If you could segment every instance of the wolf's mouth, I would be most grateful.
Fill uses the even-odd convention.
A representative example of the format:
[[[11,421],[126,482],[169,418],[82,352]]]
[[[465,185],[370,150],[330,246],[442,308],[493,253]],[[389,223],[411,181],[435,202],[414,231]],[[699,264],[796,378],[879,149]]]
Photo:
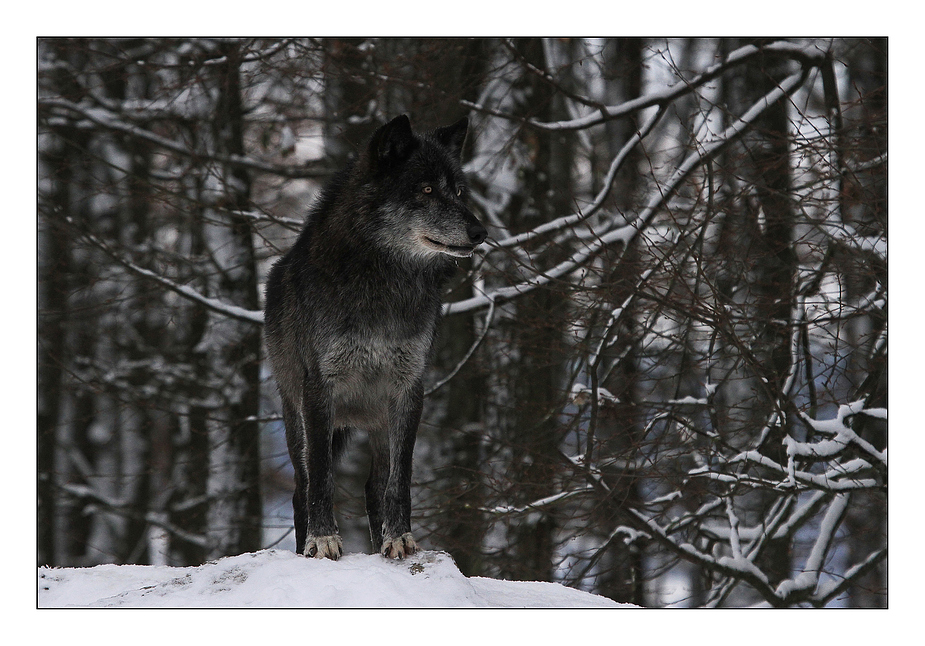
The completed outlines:
[[[463,246],[451,245],[439,242],[423,235],[424,242],[436,250],[449,255],[460,257],[467,257],[471,256],[475,248],[475,245],[469,245]]]

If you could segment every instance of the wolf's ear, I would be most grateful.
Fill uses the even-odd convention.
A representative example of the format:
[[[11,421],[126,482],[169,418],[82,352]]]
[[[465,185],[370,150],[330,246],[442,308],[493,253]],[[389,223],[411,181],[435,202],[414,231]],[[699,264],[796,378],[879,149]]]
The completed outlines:
[[[407,115],[400,115],[379,128],[374,134],[370,142],[370,159],[376,171],[391,164],[401,161],[406,158],[413,148],[415,142],[411,127],[410,121]]]
[[[463,146],[466,138],[468,127],[468,118],[464,117],[452,125],[439,128],[434,131],[434,135],[439,142],[453,153],[457,159],[461,157]]]

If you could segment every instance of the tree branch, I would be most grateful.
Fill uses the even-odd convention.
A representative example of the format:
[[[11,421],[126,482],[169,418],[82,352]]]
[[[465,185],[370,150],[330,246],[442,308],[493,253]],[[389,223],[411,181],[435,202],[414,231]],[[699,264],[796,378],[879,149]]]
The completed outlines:
[[[130,518],[141,519],[150,524],[161,528],[180,539],[203,548],[208,547],[208,541],[205,536],[191,533],[176,526],[165,520],[164,515],[153,511],[142,513],[134,510],[127,504],[121,501],[109,499],[90,487],[66,483],[55,485],[73,497],[84,500],[89,500],[113,513]]]
[[[57,108],[80,115],[102,128],[123,134],[131,138],[143,140],[182,156],[190,158],[199,158],[198,153],[181,143],[156,134],[139,126],[123,122],[118,116],[103,108],[86,106],[61,98],[39,98],[37,107],[46,109]],[[242,155],[217,153],[210,156],[213,161],[290,178],[327,177],[332,173],[330,169],[319,170],[300,167],[273,164]]]
[[[596,238],[577,251],[572,256],[545,272],[538,272],[535,277],[515,285],[497,288],[482,295],[443,305],[444,316],[484,308],[493,300],[506,301],[532,291],[570,273],[610,245],[622,242],[626,248],[648,224],[658,210],[679,187],[692,171],[707,159],[714,156],[739,137],[770,107],[799,88],[807,76],[804,70],[786,78],[754,105],[714,141],[706,143],[703,147],[686,158],[661,190],[656,193],[634,221]]]
[[[783,41],[760,46],[747,45],[733,51],[725,59],[689,80],[683,80],[671,87],[612,106],[604,106],[585,116],[575,119],[553,122],[543,122],[514,116],[505,112],[467,101],[461,103],[468,108],[529,126],[544,131],[567,131],[585,129],[631,114],[652,106],[664,106],[680,97],[690,93],[700,86],[716,78],[731,68],[744,63],[764,53],[777,53],[797,60],[805,65],[814,66],[822,65],[826,56],[824,51]]]
[[[117,262],[139,276],[153,280],[170,290],[217,313],[250,323],[263,324],[264,320],[262,311],[256,310],[250,310],[215,299],[201,294],[189,286],[179,284],[150,270],[139,266],[123,257],[111,248],[104,242],[89,232],[83,231],[82,236]],[[68,224],[74,225],[73,218],[67,217]]]

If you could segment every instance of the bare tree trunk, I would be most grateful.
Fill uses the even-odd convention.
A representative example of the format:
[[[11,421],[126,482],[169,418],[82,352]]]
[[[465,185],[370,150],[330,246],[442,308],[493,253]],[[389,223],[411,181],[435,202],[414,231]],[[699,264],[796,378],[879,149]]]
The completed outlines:
[[[212,311],[202,312],[205,322],[193,351],[200,382],[202,404],[194,408],[192,434],[207,438],[207,456],[205,476],[207,559],[259,549],[261,539],[262,509],[259,482],[259,436],[258,429],[260,333],[259,327]],[[209,296],[253,310],[258,308],[256,264],[249,220],[239,213],[247,208],[251,183],[245,171],[217,161],[205,166],[195,185],[196,222],[204,256],[209,264],[204,290]],[[243,119],[239,81],[240,51],[235,43],[222,43],[213,51],[203,52],[222,61],[209,67],[205,83],[208,92],[200,100],[208,102],[209,120],[197,124],[196,134],[200,152],[212,159],[243,154]]]
[[[636,317],[631,297],[637,289],[640,277],[638,250],[632,245],[622,253],[618,264],[605,268],[604,281],[608,305],[612,309],[629,302],[629,310],[622,315],[623,323],[613,335],[614,343],[610,350],[616,365],[602,384],[617,400],[612,411],[597,423],[598,437],[606,448],[606,455],[618,456],[632,462],[640,447],[642,426],[637,405],[638,378],[636,345],[639,337],[634,324]],[[642,605],[644,601],[643,588],[645,577],[643,563],[644,553],[639,545],[613,541],[600,566],[599,593],[617,601]],[[608,103],[618,103],[639,96],[642,90],[642,61],[644,42],[638,38],[618,38],[606,50],[607,66],[615,76],[609,85]],[[628,213],[637,202],[636,194],[640,187],[639,164],[640,155],[638,147],[627,159],[614,187],[612,201],[617,212]],[[605,469],[614,485],[614,500],[627,507],[638,507],[641,501],[640,475],[630,470]],[[613,159],[636,131],[638,125],[636,116],[607,124],[608,159]],[[621,520],[611,514],[601,525],[610,532]]]
[[[843,150],[843,158],[857,166],[870,166],[852,173],[842,191],[843,203],[841,211],[844,219],[862,235],[885,236],[887,223],[886,164],[871,163],[887,154],[888,133],[887,122],[887,41],[883,38],[857,40],[851,49],[852,65],[851,87],[857,89],[860,98],[844,116],[846,132],[841,141],[849,139],[850,150]],[[876,310],[867,315],[854,317],[847,323],[849,346],[857,349],[851,353],[847,376],[851,383],[846,401],[866,400],[868,406],[887,408],[887,350],[884,342],[887,322],[884,310]],[[859,494],[845,516],[850,531],[848,546],[853,562],[887,546],[887,496],[882,491]],[[887,265],[875,255],[850,260],[846,268],[849,300],[859,299],[888,283]],[[885,560],[862,577],[849,590],[850,606],[859,608],[887,607],[887,565]],[[885,450],[887,435],[886,421],[863,417],[857,420],[853,430],[879,450]]]
[[[485,351],[482,347],[456,374],[449,385],[432,395],[430,407],[440,410],[442,421],[438,427],[421,427],[418,443],[431,442],[430,453],[439,456],[439,462],[430,466],[438,469],[437,478],[435,545],[451,553],[462,572],[468,575],[484,574],[483,542],[488,522],[483,511],[485,496],[482,470],[485,401],[476,394],[487,391],[487,377],[484,367]],[[483,39],[422,39],[406,42],[406,48],[414,52],[414,78],[421,79],[431,90],[414,92],[406,102],[413,115],[420,115],[419,127],[426,130],[456,122],[462,115],[459,98],[476,101],[489,54],[488,44]],[[435,359],[433,372],[436,379],[448,374],[466,354],[482,332],[482,314],[449,318],[442,322],[438,342],[444,349]],[[461,283],[472,265],[472,259],[459,262],[460,270],[448,290],[457,293],[471,287]],[[479,133],[471,122],[463,161],[469,159],[473,140]]]
[[[756,398],[750,405],[750,420],[744,430],[749,443],[759,441],[758,434],[772,414],[790,400],[783,390],[791,365],[790,327],[793,298],[795,294],[796,258],[793,247],[794,207],[791,202],[790,141],[789,122],[786,102],[780,101],[769,107],[734,149],[736,156],[726,155],[732,166],[730,174],[742,178],[751,191],[736,196],[742,213],[744,237],[735,242],[750,253],[750,277],[745,306],[749,314],[747,335],[756,339],[746,364]],[[723,86],[732,114],[740,114],[774,88],[786,74],[786,62],[772,55],[762,55],[756,64],[728,78]],[[769,540],[761,558],[761,567],[768,575],[773,585],[790,576],[792,564],[787,541]],[[761,443],[760,450],[778,463],[786,463],[783,439],[789,432],[790,414],[781,414]],[[757,514],[751,521],[756,522],[779,495],[757,492],[753,498]],[[732,40],[725,45],[727,53],[747,43]]]
[[[558,414],[564,400],[564,372],[567,355],[565,330],[568,301],[562,293],[550,288],[536,291],[519,300],[509,331],[518,359],[511,372],[514,411],[504,439],[510,444],[512,454],[509,475],[514,486],[511,493],[517,504],[530,503],[555,493],[561,435]],[[523,202],[512,215],[511,230],[530,229],[571,210],[572,196],[570,192],[572,151],[565,135],[540,138],[527,143],[533,162],[531,171],[524,174]],[[518,518],[509,531],[509,554],[501,565],[503,575],[516,579],[548,581],[552,579],[556,564],[556,518],[545,510],[538,510]],[[524,113],[543,120],[553,120],[563,113],[551,85],[526,70],[522,88],[527,102],[518,108]],[[540,70],[547,69],[547,58],[540,39],[524,39],[516,42],[517,53],[525,62]],[[537,263],[553,263],[563,252],[551,246],[538,254]]]
[[[40,213],[38,239],[38,300],[39,314],[38,337],[38,486],[38,565],[57,565],[64,562],[56,548],[57,523],[60,494],[57,488],[59,476],[54,463],[59,452],[59,427],[61,420],[61,402],[66,397],[64,387],[64,370],[67,360],[66,347],[68,274],[71,263],[69,238],[61,221],[61,214],[67,213],[68,201],[67,196],[74,149],[66,143],[75,133],[46,133],[40,140],[39,166],[48,165],[41,175],[54,178],[47,193],[40,192],[39,201]]]
[[[350,158],[355,158],[360,151],[358,147],[367,141],[378,125],[376,119],[379,84],[372,78],[372,41],[361,38],[333,38],[325,41],[324,55],[325,89],[324,97],[325,113],[324,141],[325,155],[331,167],[340,169]]]

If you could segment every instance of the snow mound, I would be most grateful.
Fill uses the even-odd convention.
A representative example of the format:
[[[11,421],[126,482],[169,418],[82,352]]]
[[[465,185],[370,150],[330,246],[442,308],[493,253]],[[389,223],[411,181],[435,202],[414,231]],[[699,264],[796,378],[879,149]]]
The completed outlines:
[[[465,577],[448,554],[437,551],[423,551],[403,561],[391,561],[377,555],[347,554],[338,561],[310,559],[285,550],[264,550],[221,559],[196,567],[179,567],[132,565],[104,565],[88,568],[38,568],[39,608],[66,607],[197,607],[368,607],[617,607],[624,606],[606,598],[569,588],[556,583],[503,581],[477,577]]]

